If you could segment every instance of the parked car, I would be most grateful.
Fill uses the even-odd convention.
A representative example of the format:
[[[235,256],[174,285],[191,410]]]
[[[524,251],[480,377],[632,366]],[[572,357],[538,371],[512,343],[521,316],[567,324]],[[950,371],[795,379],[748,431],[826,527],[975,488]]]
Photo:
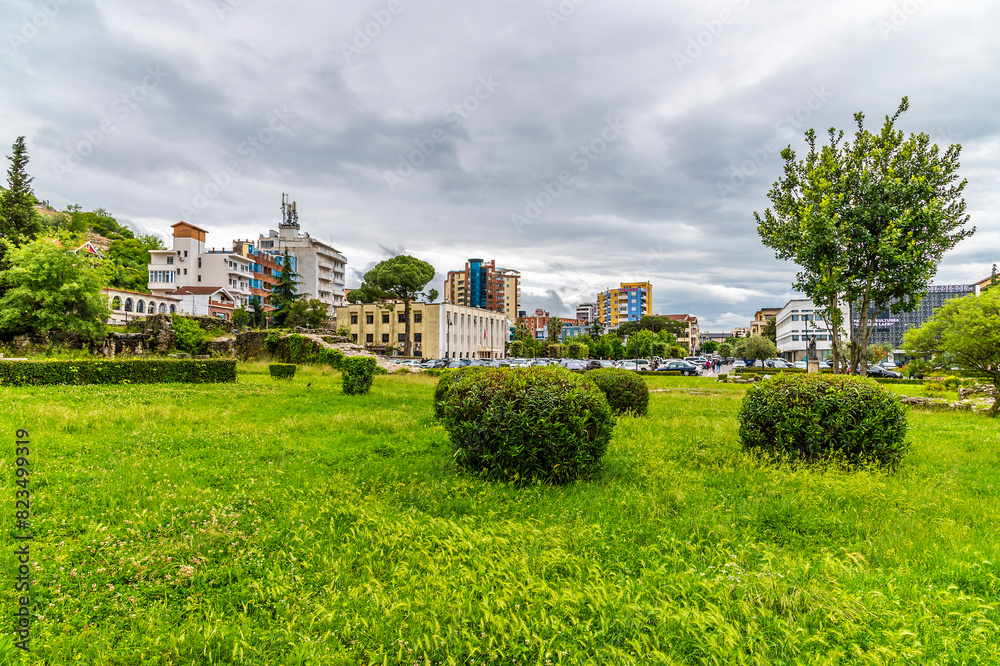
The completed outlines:
[[[620,363],[618,367],[621,369],[634,371],[642,368],[638,366],[634,360],[625,360]]]
[[[702,367],[693,363],[685,361],[671,361],[658,366],[657,371],[677,371],[686,376],[700,375],[703,371]]]
[[[739,369],[745,369],[746,367],[746,362],[741,359],[736,359],[733,363],[733,368],[734,370]]]
[[[800,361],[797,361],[792,364],[794,368],[803,369],[807,369],[807,361],[803,360],[798,360]]]
[[[764,361],[764,367],[779,368],[791,368],[795,367],[793,363],[781,358],[771,358]]]
[[[588,365],[587,361],[580,359],[565,359],[564,362],[560,363],[561,366],[569,370],[586,370]]]
[[[511,367],[510,359],[502,358],[498,359],[494,359],[488,363],[488,367]]]
[[[882,378],[892,378],[899,379],[903,378],[903,374],[893,370],[890,370],[879,365],[873,365],[868,368],[867,372],[868,376]]]
[[[592,359],[586,362],[585,370],[601,369],[603,367],[600,360]]]
[[[617,367],[615,361],[606,359],[598,360],[601,368],[612,368]]]

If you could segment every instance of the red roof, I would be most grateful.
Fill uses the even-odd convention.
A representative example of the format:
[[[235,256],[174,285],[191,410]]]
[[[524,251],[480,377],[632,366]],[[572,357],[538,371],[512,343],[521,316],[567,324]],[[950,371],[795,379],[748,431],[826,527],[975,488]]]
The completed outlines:
[[[213,295],[220,291],[224,291],[224,288],[220,287],[209,287],[187,286],[176,288],[176,290],[170,295]]]

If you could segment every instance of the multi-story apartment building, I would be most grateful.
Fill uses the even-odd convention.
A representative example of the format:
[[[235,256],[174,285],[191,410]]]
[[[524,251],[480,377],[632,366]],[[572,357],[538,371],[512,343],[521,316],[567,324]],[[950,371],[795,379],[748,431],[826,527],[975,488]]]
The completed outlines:
[[[768,321],[773,320],[781,308],[773,307],[768,307],[758,310],[749,328],[750,330],[750,335],[761,335],[764,327],[767,325]]]
[[[326,304],[332,318],[336,318],[336,309],[345,303],[346,258],[340,251],[300,231],[295,204],[288,204],[283,201],[283,220],[278,230],[270,230],[267,236],[261,234],[256,242],[255,248],[266,253],[274,252],[282,255],[286,249],[296,258],[296,271],[299,276],[299,293],[308,297],[317,299]]]
[[[817,308],[810,299],[802,298],[788,301],[775,316],[778,355],[787,360],[794,361],[804,360],[810,339],[815,336],[817,353],[818,358],[813,360],[826,360],[832,357],[832,335],[822,317],[816,313]],[[849,340],[849,332],[842,330],[842,340],[844,350]],[[848,322],[848,313],[846,303],[840,306],[844,321]]]
[[[256,246],[256,241],[242,240],[235,240],[233,244],[234,252],[250,260],[251,277],[249,281],[251,295],[258,297],[265,302],[277,283],[284,266],[284,254],[277,250],[265,251]],[[296,257],[289,252],[289,261],[292,271],[297,273],[296,268]]]
[[[516,321],[520,300],[520,273],[512,269],[497,267],[494,260],[486,261],[480,258],[470,258],[462,271],[449,271],[445,280],[443,298],[446,303],[469,306],[504,313],[510,321]]]
[[[688,348],[689,352],[693,354],[699,349],[699,342],[700,330],[697,317],[690,314],[675,314],[673,315],[665,315],[670,319],[683,324],[684,328],[677,335],[679,345]]]
[[[549,337],[548,328],[548,323],[552,318],[549,312],[537,308],[532,316],[522,316],[517,319],[518,324],[523,323],[537,340],[544,340]],[[568,326],[577,327],[582,327],[586,325],[582,320],[567,318],[556,318],[562,322],[564,328]]]
[[[620,288],[610,288],[603,292],[598,292],[597,309],[597,321],[607,328],[615,328],[621,323],[627,321],[638,321],[644,316],[652,314],[652,285],[648,282],[633,282],[631,283],[620,283]]]
[[[152,294],[160,297],[171,295],[180,287],[208,287],[225,288],[238,305],[246,303],[250,295],[251,264],[250,260],[230,250],[206,248],[207,231],[182,221],[173,225],[172,250],[151,250],[150,255],[148,288]]]
[[[597,319],[598,305],[596,302],[580,303],[576,309],[576,318],[589,324],[594,323]]]
[[[736,338],[747,337],[752,334],[752,327],[734,327],[730,332],[730,336]]]
[[[503,358],[505,353],[505,344],[509,338],[509,330],[504,313],[450,303],[431,304],[414,302],[411,306],[410,332],[413,344],[413,354],[427,358]],[[381,351],[390,345],[399,350],[405,349],[406,338],[403,303],[379,304],[350,304],[338,308],[337,319],[340,324],[349,326],[352,340],[374,351]]]

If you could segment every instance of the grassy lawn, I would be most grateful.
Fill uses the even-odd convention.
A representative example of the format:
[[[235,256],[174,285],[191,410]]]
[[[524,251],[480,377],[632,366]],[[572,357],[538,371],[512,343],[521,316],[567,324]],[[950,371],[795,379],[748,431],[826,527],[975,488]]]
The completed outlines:
[[[236,385],[0,388],[0,418],[7,441],[0,454],[6,470],[14,467],[14,431],[25,427],[31,434],[33,532],[32,643],[24,664],[162,664],[1000,664],[1000,496],[998,424],[980,415],[910,411],[912,450],[897,474],[769,468],[741,452],[735,416],[745,388],[701,378],[653,377],[649,417],[620,419],[602,473],[567,487],[516,487],[483,482],[455,471],[445,431],[432,419],[433,377],[379,375],[369,396],[344,397],[336,371],[302,368],[292,382],[272,381],[263,364],[242,366]],[[4,636],[11,636],[15,608],[14,473],[6,473],[0,492],[6,498]]]

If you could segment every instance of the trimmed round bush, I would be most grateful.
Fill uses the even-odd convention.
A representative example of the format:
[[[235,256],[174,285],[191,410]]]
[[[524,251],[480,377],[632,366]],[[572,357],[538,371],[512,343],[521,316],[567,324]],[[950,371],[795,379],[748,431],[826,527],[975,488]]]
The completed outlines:
[[[812,461],[827,458],[840,459],[852,464],[873,463],[894,469],[908,450],[905,411],[897,397],[873,380],[842,375],[781,374],[749,387],[738,414],[740,439],[745,449],[761,451],[772,456],[792,460]]]
[[[649,396],[649,389],[645,381],[634,372],[615,368],[603,368],[588,371],[585,376],[592,381],[604,394],[612,410],[618,414],[632,413],[636,416],[645,416],[648,410]]]
[[[293,379],[297,366],[294,364],[270,364],[268,367],[270,376],[275,379]]]
[[[613,413],[604,395],[592,381],[564,369],[539,367],[526,369],[481,368],[452,375],[452,383],[444,395],[443,423],[453,443],[456,461],[459,466],[496,480],[523,482],[537,480],[554,483],[565,483],[599,467],[610,440],[615,421]]]
[[[374,358],[367,356],[345,356],[340,362],[340,367],[342,374],[342,390],[345,395],[362,395],[368,393],[373,383],[373,377],[378,366]]]

